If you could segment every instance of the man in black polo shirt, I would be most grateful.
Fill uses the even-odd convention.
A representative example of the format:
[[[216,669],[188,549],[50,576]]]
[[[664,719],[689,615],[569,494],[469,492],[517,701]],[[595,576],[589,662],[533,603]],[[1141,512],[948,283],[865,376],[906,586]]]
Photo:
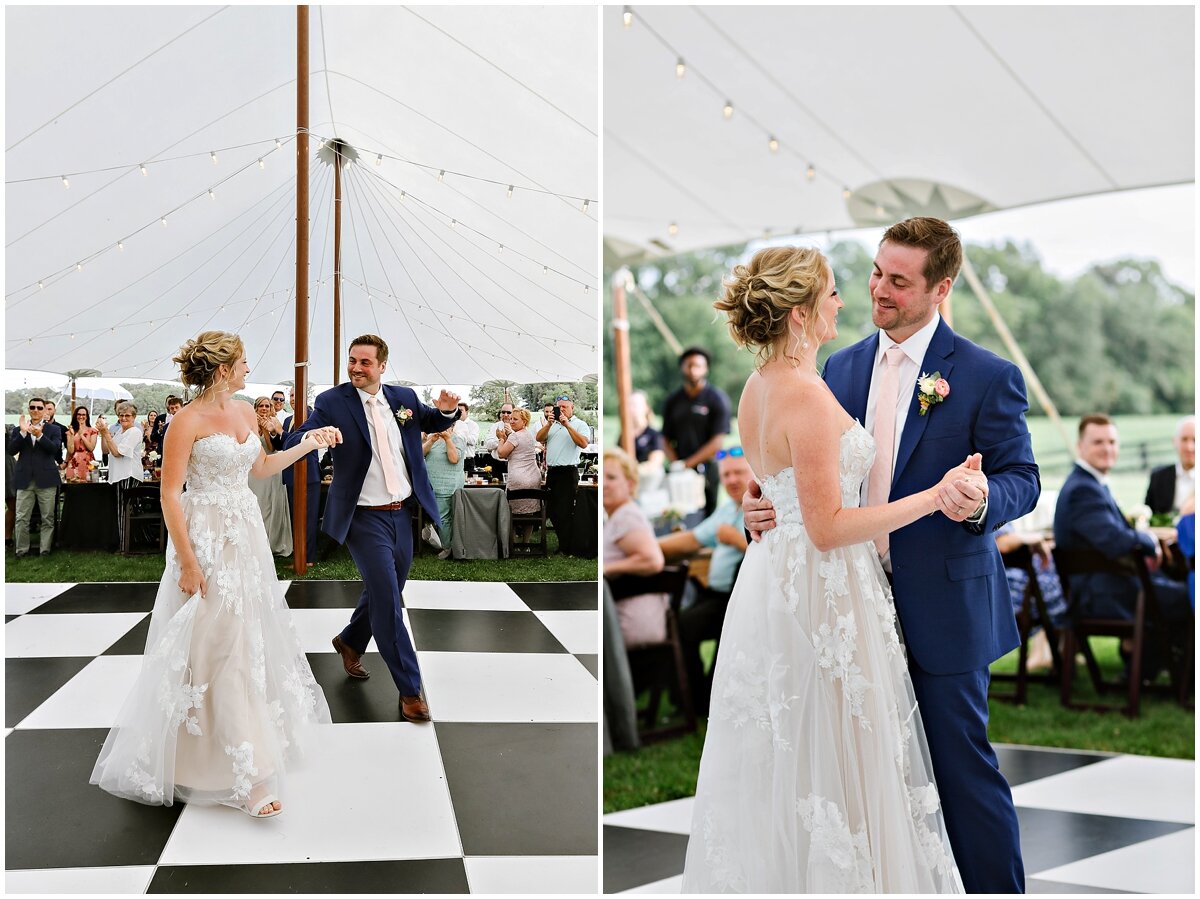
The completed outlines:
[[[702,348],[693,346],[684,350],[678,359],[684,386],[668,396],[663,409],[663,435],[668,459],[699,471],[705,478],[705,516],[711,515],[716,508],[720,479],[715,456],[730,428],[730,401],[726,394],[706,381],[710,360],[708,352]]]

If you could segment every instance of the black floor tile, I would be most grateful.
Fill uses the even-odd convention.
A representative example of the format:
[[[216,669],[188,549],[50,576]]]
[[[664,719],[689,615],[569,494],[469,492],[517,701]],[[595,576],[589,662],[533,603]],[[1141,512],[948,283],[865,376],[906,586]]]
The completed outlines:
[[[597,732],[594,724],[486,724],[446,723],[435,725],[464,853],[468,856],[550,855],[594,855],[597,851]]]
[[[362,666],[372,675],[366,681],[347,677],[339,653],[306,653],[315,678],[322,689],[329,706],[333,724],[352,723],[399,722],[399,692],[381,655],[375,652],[366,653],[361,657]],[[436,720],[436,708],[432,712]]]
[[[121,655],[143,655],[145,650],[151,618],[152,616],[148,615],[124,635],[102,654],[106,656]]]
[[[509,587],[534,611],[564,610],[599,610],[599,595],[596,581],[581,581],[579,582],[552,582],[542,583],[532,582],[510,583]]]
[[[468,885],[464,863],[458,858],[395,861],[372,861],[287,864],[168,866],[158,868],[147,889],[149,893],[330,893],[355,894],[404,893],[468,893]]]
[[[1125,891],[1104,889],[1099,887],[1057,882],[1032,878],[1028,878],[1026,882],[1026,893],[1036,894],[1053,893],[1079,893],[1092,894],[1125,893]]]
[[[566,649],[532,612],[513,612],[469,610],[411,609],[408,612],[414,644],[419,651],[470,652],[565,653]]]
[[[49,657],[45,658],[18,658],[5,660],[5,727],[14,727],[88,664],[92,658],[82,657]]]
[[[1104,756],[1092,754],[1055,751],[1051,752],[1019,747],[997,746],[996,750],[1001,770],[1011,786],[1015,786],[1106,760]]]
[[[593,676],[597,681],[599,677],[598,664],[598,654],[576,654],[575,656]]]
[[[5,615],[5,622],[6,624],[21,616],[15,615]]]
[[[1027,872],[1043,871],[1140,842],[1192,827],[1188,824],[1135,819],[1023,807],[1017,807],[1024,867]]]
[[[688,835],[604,825],[604,858],[603,889],[605,893],[619,892],[681,874],[683,870],[688,840]]]
[[[5,739],[5,809],[5,863],[8,870],[55,868],[124,866],[156,864],[184,805],[177,803],[169,807],[147,805],[115,797],[89,784],[89,777],[107,733],[105,729],[72,730],[16,730]]]
[[[286,602],[291,609],[317,609],[340,608],[353,609],[357,604],[363,588],[361,581],[294,581],[290,585],[286,594]]]
[[[78,584],[35,608],[29,614],[50,614],[102,612],[151,612],[158,589],[158,583],[94,583]]]

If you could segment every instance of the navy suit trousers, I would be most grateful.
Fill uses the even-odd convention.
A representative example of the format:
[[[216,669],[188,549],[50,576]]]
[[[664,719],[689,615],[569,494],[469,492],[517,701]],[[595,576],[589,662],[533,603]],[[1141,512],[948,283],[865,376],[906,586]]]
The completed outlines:
[[[399,510],[379,511],[360,508],[355,510],[345,544],[363,579],[364,589],[348,624],[340,636],[345,643],[361,655],[373,635],[401,696],[412,696],[420,693],[421,679],[415,650],[402,617],[402,595],[413,557],[411,516],[407,507]]]

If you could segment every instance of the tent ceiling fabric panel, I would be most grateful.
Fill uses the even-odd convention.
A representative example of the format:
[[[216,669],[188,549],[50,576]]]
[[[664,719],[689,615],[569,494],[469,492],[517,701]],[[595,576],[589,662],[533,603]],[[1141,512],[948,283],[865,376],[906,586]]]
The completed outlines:
[[[293,375],[295,260],[295,7],[25,7],[6,9],[6,334],[7,366],[57,370],[93,366],[114,377],[171,379],[176,347],[203,327],[239,331],[246,339],[253,381],[277,381]],[[332,371],[332,167],[317,157],[323,140],[336,137],[356,147],[360,158],[343,169],[343,338],[376,331],[392,345],[389,376],[421,383],[477,383],[499,376],[521,382],[574,379],[596,369],[598,196],[597,16],[594,8],[333,6],[310,9],[311,381],[328,382]]]
[[[620,7],[605,9],[605,263],[740,242],[766,235],[821,232],[892,221],[923,209],[959,217],[1069,197],[1194,181],[1194,10],[1189,7],[738,7],[634,6],[632,27],[623,27]],[[678,57],[685,61],[683,78],[675,77]]]

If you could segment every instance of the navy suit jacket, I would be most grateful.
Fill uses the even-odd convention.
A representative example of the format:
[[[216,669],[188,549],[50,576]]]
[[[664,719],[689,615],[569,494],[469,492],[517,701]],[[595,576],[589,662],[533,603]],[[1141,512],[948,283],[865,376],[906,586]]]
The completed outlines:
[[[1062,550],[1096,550],[1111,560],[1136,552],[1148,556],[1156,555],[1155,542],[1153,536],[1138,531],[1127,522],[1108,489],[1091,474],[1076,464],[1065,481],[1057,501],[1054,520],[1055,545]],[[1136,598],[1139,587],[1137,577],[1107,573],[1073,574],[1069,579],[1073,611],[1081,611],[1091,615],[1112,615],[1116,617],[1126,617]]]
[[[345,542],[372,457],[369,428],[360,395],[352,384],[345,383],[324,392],[317,397],[312,415],[297,430],[290,433],[285,444],[289,447],[296,445],[305,431],[333,425],[341,430],[343,443],[331,449],[336,474],[330,489],[321,529],[340,543]],[[458,415],[444,415],[437,409],[423,404],[411,388],[384,384],[380,389],[394,414],[403,407],[413,411],[413,417],[400,427],[406,469],[415,497],[431,521],[440,524],[438,508],[427,473],[422,448],[421,433],[439,432],[454,425]]]
[[[937,676],[979,670],[1017,646],[1019,639],[1002,560],[991,532],[1034,508],[1040,494],[1040,478],[1024,416],[1028,405],[1023,377],[1015,365],[955,334],[943,320],[937,327],[919,371],[925,373],[939,372],[952,388],[945,400],[920,416],[916,382],[911,385],[911,405],[900,440],[890,499],[902,498],[937,484],[950,467],[962,463],[969,454],[979,452],[989,485],[988,507],[981,526],[954,522],[937,512],[890,534],[890,550],[896,607],[907,646],[920,668]],[[861,423],[865,423],[868,396],[879,340],[878,333],[829,357],[823,375],[840,404]]]
[[[15,427],[8,439],[6,448],[9,455],[17,456],[13,486],[18,490],[28,489],[31,485],[40,488],[57,487],[61,482],[58,466],[62,452],[62,427],[57,426],[45,428],[42,436],[35,441],[32,435],[23,434]]]

